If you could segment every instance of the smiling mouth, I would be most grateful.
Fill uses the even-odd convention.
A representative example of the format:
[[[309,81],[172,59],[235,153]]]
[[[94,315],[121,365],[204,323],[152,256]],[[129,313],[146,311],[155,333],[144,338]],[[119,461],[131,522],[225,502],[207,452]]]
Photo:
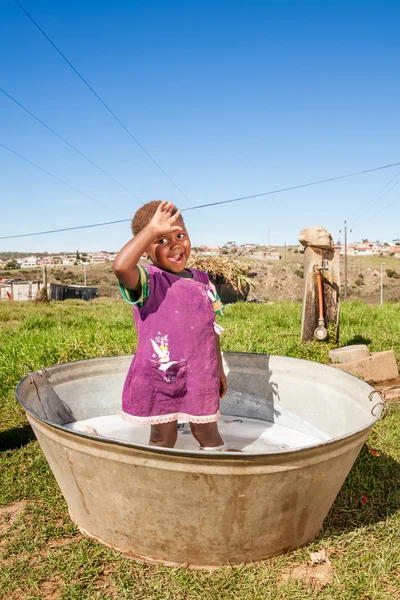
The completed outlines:
[[[173,263],[174,264],[179,265],[183,263],[184,259],[184,254],[182,253],[180,254],[174,255],[169,257],[169,261]]]

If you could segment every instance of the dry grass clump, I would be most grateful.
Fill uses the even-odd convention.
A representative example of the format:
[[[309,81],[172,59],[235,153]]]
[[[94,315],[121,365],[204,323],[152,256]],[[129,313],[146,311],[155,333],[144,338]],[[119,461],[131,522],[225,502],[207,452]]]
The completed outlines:
[[[39,291],[35,299],[36,303],[49,303],[50,300],[48,295],[47,288],[48,287],[42,287]]]
[[[230,259],[222,256],[210,256],[192,255],[188,264],[188,266],[207,272],[214,281],[219,277],[223,278],[224,282],[231,285],[237,291],[244,292],[247,286],[254,287],[254,282],[249,278],[250,267],[248,264]]]

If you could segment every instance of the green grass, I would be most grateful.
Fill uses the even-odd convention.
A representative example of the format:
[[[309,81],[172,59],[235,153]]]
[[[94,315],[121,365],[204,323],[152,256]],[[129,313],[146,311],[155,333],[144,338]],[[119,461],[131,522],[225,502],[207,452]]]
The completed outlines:
[[[134,352],[136,341],[129,307],[122,302],[68,302],[46,305],[7,303],[0,304],[0,512],[0,557],[0,598],[29,600],[42,598],[81,599],[133,598],[155,600],[235,599],[273,600],[317,598],[323,600],[391,600],[400,596],[400,410],[393,406],[387,418],[376,425],[368,443],[380,452],[379,457],[363,449],[332,508],[317,539],[307,547],[258,565],[222,569],[214,573],[138,565],[80,535],[68,517],[67,508],[38,444],[34,438],[22,410],[14,398],[14,388],[27,369],[35,369],[58,362]],[[226,330],[221,342],[224,350],[281,354],[326,362],[330,345],[316,342],[303,345],[299,340],[301,308],[298,304],[280,303],[272,305],[240,304],[228,307],[221,323]],[[342,307],[341,344],[367,342],[374,351],[393,348],[400,362],[400,307],[394,304],[377,307],[349,302]],[[310,551],[327,548],[333,568],[333,581],[319,589],[305,580],[281,579],[286,569],[306,564]],[[19,513],[13,514],[17,502],[22,502]]]

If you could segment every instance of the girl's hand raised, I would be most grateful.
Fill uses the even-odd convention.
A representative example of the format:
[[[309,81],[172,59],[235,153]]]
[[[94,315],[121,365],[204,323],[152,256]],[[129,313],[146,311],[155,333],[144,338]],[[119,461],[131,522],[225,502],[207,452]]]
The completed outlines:
[[[159,206],[148,226],[154,231],[155,237],[159,237],[165,235],[182,231],[182,227],[176,224],[182,214],[179,210],[172,216],[173,205],[172,202],[163,201]]]

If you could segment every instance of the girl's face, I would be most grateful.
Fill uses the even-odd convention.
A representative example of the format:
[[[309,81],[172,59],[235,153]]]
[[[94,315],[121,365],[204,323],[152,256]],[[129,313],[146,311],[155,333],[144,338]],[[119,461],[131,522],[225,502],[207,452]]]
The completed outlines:
[[[184,269],[189,258],[191,250],[191,244],[189,236],[186,230],[182,219],[180,217],[175,224],[183,229],[177,232],[172,233],[157,239],[151,244],[147,251],[154,265],[164,270],[174,273],[179,273]]]

